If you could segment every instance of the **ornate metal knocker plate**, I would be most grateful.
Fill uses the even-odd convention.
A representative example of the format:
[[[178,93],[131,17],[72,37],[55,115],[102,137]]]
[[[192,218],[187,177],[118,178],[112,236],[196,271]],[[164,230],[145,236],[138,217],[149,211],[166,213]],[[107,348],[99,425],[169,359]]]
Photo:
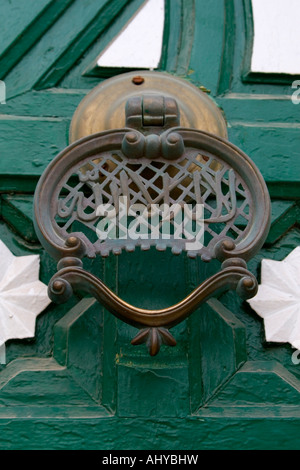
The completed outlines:
[[[257,281],[245,264],[262,246],[269,229],[270,203],[265,183],[259,171],[249,157],[225,139],[203,131],[181,127],[178,106],[173,97],[150,94],[128,98],[126,109],[126,127],[90,135],[75,142],[60,153],[50,164],[40,179],[35,196],[35,215],[36,231],[43,246],[58,261],[58,271],[49,283],[49,297],[56,302],[64,302],[78,289],[92,295],[109,311],[123,321],[141,330],[131,342],[135,345],[147,342],[150,354],[155,356],[161,344],[176,345],[169,329],[182,321],[210,297],[228,289],[235,289],[244,299],[256,295]],[[207,262],[216,258],[222,263],[221,270],[201,284],[179,304],[160,310],[145,310],[127,304],[114,293],[98,278],[83,268],[82,258],[104,257],[112,253],[119,255],[122,251],[147,250],[152,246],[162,251],[169,248],[175,256],[185,251],[189,257],[198,257]],[[176,208],[189,207],[191,226],[198,221],[196,207],[201,206],[201,244],[197,237],[177,236],[179,223],[174,212],[170,213],[167,220],[170,231],[165,238],[160,230],[167,217],[157,218],[156,237],[150,236],[150,219],[145,222],[143,236],[132,238],[125,232],[133,207],[158,207],[164,204]],[[126,213],[126,222],[118,226],[118,236],[105,238],[102,221],[117,216],[120,220],[122,211]],[[106,206],[106,213],[98,210]]]

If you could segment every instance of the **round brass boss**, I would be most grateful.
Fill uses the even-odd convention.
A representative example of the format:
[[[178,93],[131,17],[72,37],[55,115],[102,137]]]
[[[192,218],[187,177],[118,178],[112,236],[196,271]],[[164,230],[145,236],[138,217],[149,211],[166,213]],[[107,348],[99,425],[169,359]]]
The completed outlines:
[[[146,94],[163,95],[176,100],[180,111],[180,126],[205,131],[227,139],[227,125],[222,113],[213,100],[197,87],[186,80],[161,72],[139,71],[119,75],[104,81],[90,92],[81,102],[75,112],[71,123],[69,139],[71,143],[83,137],[103,131],[114,129],[120,129],[125,127],[125,105],[129,98]]]

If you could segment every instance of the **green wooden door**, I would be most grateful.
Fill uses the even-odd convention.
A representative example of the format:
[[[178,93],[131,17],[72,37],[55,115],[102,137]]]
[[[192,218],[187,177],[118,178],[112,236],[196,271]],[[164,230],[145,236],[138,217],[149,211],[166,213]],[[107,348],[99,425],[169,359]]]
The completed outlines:
[[[74,298],[62,306],[51,304],[37,317],[35,338],[19,340],[12,339],[6,342],[6,364],[0,365],[0,449],[144,449],[167,450],[300,448],[298,432],[300,413],[300,369],[292,360],[293,348],[288,344],[266,343],[263,320],[232,291],[208,302],[183,323],[172,330],[178,344],[176,348],[163,347],[158,356],[151,358],[144,347],[132,347],[129,342],[137,330],[118,321],[91,298]],[[68,143],[69,125],[77,106],[87,93],[104,79],[103,72],[95,65],[97,57],[142,4],[142,0],[2,0],[0,6],[2,22],[0,49],[0,77],[6,84],[6,104],[0,104],[0,175],[1,207],[0,238],[16,257],[39,253],[41,261],[40,278],[46,285],[56,270],[55,262],[41,249],[33,228],[32,209],[34,190],[39,177],[47,165]],[[229,140],[238,146],[254,160],[266,180],[272,200],[272,224],[266,244],[248,266],[259,279],[261,259],[283,260],[300,242],[299,222],[300,168],[300,116],[298,107],[291,102],[291,84],[295,77],[248,74],[252,35],[250,0],[166,0],[164,41],[160,69],[184,78],[207,92],[223,110],[228,124]],[[208,276],[209,267],[198,261],[151,251],[146,253],[124,254],[118,258],[90,261],[90,268],[124,299],[140,307],[161,308],[177,302]]]

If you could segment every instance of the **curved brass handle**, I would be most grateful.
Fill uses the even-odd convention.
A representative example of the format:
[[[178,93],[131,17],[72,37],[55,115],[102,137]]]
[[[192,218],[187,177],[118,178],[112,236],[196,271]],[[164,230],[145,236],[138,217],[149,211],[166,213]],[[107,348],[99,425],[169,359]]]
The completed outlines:
[[[227,262],[222,270],[202,283],[183,300],[170,307],[158,310],[147,310],[130,305],[115,294],[98,278],[84,269],[80,266],[72,266],[64,267],[56,273],[49,283],[49,296],[55,303],[62,303],[66,301],[73,295],[73,291],[82,291],[92,295],[109,311],[121,320],[140,329],[140,333],[133,339],[132,344],[141,344],[141,342],[148,342],[150,355],[156,355],[162,342],[171,346],[177,344],[168,330],[182,321],[195,311],[200,305],[211,297],[228,289],[236,289],[239,295],[244,298],[251,298],[257,293],[257,282],[255,277],[244,267],[242,259],[240,265],[231,265]]]

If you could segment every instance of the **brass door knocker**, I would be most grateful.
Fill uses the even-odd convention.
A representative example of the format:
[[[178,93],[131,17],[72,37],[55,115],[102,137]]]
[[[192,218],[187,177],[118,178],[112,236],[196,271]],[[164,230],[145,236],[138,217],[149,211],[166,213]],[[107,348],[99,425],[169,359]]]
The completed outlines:
[[[147,343],[151,356],[157,354],[162,344],[174,346],[176,342],[169,330],[189,316],[207,299],[228,289],[235,289],[242,298],[250,298],[257,293],[257,280],[247,268],[246,262],[260,249],[267,235],[270,221],[270,201],[265,183],[258,169],[248,156],[226,139],[226,126],[220,112],[209,98],[187,82],[164,74],[148,72],[141,88],[134,88],[133,73],[112,79],[89,94],[75,113],[71,128],[71,140],[75,140],[52,161],[40,179],[35,193],[35,225],[37,234],[43,246],[58,262],[58,271],[49,282],[49,296],[56,303],[66,302],[78,290],[91,294],[116,317],[140,330],[132,341],[133,345]],[[83,259],[113,254],[118,255],[123,251],[148,250],[153,246],[162,251],[170,248],[175,256],[185,251],[188,257],[199,257],[206,262],[217,258],[221,263],[221,270],[202,283],[182,301],[170,307],[159,310],[140,309],[123,301],[98,278],[83,268]],[[126,120],[125,127],[86,135],[97,123],[97,103],[103,103],[108,86],[114,87],[115,94]],[[180,127],[180,114],[185,122],[199,123],[205,130]],[[184,101],[190,93],[196,98],[190,106]],[[193,113],[195,102],[200,107],[198,115]],[[117,106],[110,112],[120,119]],[[74,230],[75,222],[83,227],[82,231]],[[178,99],[173,96],[181,90]]]

